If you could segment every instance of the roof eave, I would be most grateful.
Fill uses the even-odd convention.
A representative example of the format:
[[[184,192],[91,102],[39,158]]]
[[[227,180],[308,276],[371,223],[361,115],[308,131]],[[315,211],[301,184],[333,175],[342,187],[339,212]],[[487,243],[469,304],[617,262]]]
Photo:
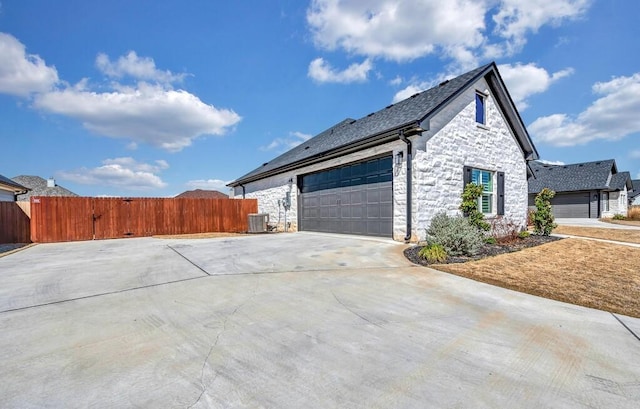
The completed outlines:
[[[397,139],[400,131],[410,129],[421,124],[419,121],[411,121],[400,126],[372,135],[357,142],[341,146],[333,149],[277,168],[248,177],[235,180],[225,186],[234,187],[239,186],[282,173],[320,162],[337,157],[342,155],[359,151],[393,141]]]
[[[502,79],[495,63],[491,63],[484,75],[494,95],[496,95],[496,100],[504,115],[506,120],[510,127],[516,133],[516,138],[525,156],[525,160],[530,161],[539,159],[539,154],[527,130],[514,102],[509,93]]]

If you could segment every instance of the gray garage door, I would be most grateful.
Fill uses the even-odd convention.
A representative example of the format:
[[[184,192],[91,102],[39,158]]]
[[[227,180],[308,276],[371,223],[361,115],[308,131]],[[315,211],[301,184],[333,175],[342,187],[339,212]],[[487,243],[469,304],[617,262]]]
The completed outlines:
[[[300,182],[301,189],[300,200],[300,230],[391,237],[393,213],[392,198],[392,157],[388,156],[302,176]]]
[[[590,196],[588,192],[583,193],[557,194],[551,201],[554,216],[557,218],[589,218],[589,202]]]

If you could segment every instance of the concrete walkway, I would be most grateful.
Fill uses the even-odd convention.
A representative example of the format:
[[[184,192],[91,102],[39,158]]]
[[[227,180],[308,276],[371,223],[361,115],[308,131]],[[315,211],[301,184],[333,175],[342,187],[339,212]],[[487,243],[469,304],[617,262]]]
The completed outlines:
[[[403,245],[386,240],[374,240],[345,236],[299,233],[199,240],[132,239],[38,245],[0,259],[0,394],[3,408],[77,407],[286,408],[424,408],[432,407],[515,408],[561,407],[566,408],[636,408],[640,399],[640,320],[514,292],[408,263],[402,256]]]
[[[634,226],[625,225],[603,222],[597,219],[589,218],[558,218],[554,220],[558,225],[571,226],[581,227],[602,228],[616,229],[633,230],[640,230],[640,227]]]
[[[595,238],[582,236],[562,234],[553,233],[551,236],[563,238],[571,238],[588,240],[601,242],[632,247],[640,248],[640,244],[634,243],[617,241],[604,239]]]

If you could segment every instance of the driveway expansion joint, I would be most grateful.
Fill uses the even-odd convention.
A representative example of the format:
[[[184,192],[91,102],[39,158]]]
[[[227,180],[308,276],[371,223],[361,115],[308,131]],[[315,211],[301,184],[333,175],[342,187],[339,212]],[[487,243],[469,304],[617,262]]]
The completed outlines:
[[[639,336],[624,323],[616,314],[612,313],[610,314],[626,329],[639,341],[640,341],[640,336]]]
[[[177,250],[169,245],[166,246],[176,253],[184,259],[195,267],[197,268],[208,276],[211,276],[211,274],[209,273],[204,269],[192,261]]]

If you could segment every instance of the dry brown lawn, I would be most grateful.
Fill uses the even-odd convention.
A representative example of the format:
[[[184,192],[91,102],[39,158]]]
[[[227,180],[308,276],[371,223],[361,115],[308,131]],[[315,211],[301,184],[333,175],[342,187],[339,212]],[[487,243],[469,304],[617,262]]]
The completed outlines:
[[[495,285],[538,296],[640,318],[640,248],[578,239],[565,239],[558,241],[525,249],[520,251],[460,264],[433,265],[436,269]]]
[[[640,227],[640,220],[616,220],[610,219],[606,218],[608,219],[601,219],[601,221],[608,223],[614,224],[625,225]]]
[[[572,235],[618,241],[640,244],[640,230],[635,230],[627,229],[629,230],[602,228],[583,227],[569,226],[559,226],[553,230],[553,233]]]

